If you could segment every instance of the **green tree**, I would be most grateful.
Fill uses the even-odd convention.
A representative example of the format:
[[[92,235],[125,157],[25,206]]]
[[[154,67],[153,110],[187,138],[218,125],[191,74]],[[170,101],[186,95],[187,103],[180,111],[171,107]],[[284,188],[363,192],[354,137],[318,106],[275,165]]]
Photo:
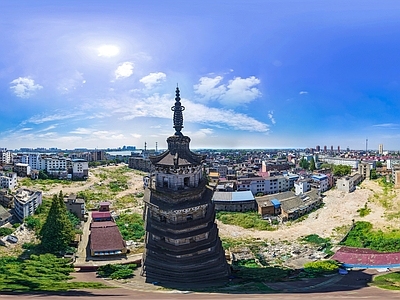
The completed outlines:
[[[370,179],[377,179],[378,177],[377,173],[375,169],[372,169],[370,173]]]
[[[299,166],[304,169],[307,170],[309,167],[309,163],[303,156],[299,162]]]
[[[313,156],[310,161],[309,168],[309,169],[312,173],[316,168],[315,162]]]
[[[376,167],[382,167],[383,165],[384,164],[380,161],[377,161],[376,163]]]
[[[343,165],[335,165],[333,169],[333,172],[335,176],[340,176],[340,177],[348,175],[352,174],[351,173],[351,166]]]
[[[73,226],[68,216],[66,207],[64,201],[62,191],[60,191],[59,195],[54,195],[52,201],[52,202],[47,218],[40,231],[41,243],[40,245],[43,251],[50,253],[58,253],[65,250],[70,242],[74,236],[74,231]]]

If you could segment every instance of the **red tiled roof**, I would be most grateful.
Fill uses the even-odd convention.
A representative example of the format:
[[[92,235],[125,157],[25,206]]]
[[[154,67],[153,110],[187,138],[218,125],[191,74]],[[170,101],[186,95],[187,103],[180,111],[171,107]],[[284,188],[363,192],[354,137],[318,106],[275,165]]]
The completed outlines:
[[[100,228],[109,227],[118,226],[112,221],[104,221],[100,222],[93,222],[90,224],[90,228]]]
[[[107,227],[92,227],[90,237],[90,248],[92,252],[105,251],[115,251],[125,249],[126,245],[119,230],[117,226],[109,226]]]
[[[368,249],[358,248],[342,247],[336,252],[332,258],[333,259],[345,264],[360,265],[368,265],[375,266],[373,265],[380,266],[385,265],[400,264],[400,252],[383,253]]]
[[[108,211],[103,212],[99,212],[95,211],[97,212],[92,212],[92,218],[111,218],[111,213]]]

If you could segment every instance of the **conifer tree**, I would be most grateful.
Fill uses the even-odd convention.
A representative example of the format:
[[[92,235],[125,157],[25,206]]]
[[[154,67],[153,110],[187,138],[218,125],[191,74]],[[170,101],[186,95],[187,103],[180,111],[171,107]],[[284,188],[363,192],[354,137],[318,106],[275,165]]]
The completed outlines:
[[[67,210],[64,201],[62,191],[60,191],[59,195],[54,195],[52,201],[52,202],[47,218],[40,232],[41,242],[41,247],[43,251],[51,253],[58,253],[65,250],[68,246],[69,242],[73,239],[74,235],[74,231],[73,226],[67,214]]]

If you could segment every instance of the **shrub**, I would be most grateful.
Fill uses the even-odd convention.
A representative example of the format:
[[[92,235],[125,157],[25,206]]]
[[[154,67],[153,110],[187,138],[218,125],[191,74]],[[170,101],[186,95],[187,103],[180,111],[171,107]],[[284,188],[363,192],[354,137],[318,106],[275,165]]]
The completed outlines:
[[[99,276],[104,277],[109,277],[113,279],[123,279],[128,278],[133,276],[133,270],[137,268],[137,264],[122,265],[118,264],[110,265],[112,264],[108,264],[106,265],[100,266],[97,271]]]
[[[13,234],[13,229],[9,228],[2,227],[1,229],[0,227],[0,237],[3,237],[11,234],[12,232]]]
[[[304,266],[304,271],[308,273],[319,274],[323,274],[335,272],[339,267],[339,263],[333,260],[328,260],[324,261],[318,261],[306,263]]]

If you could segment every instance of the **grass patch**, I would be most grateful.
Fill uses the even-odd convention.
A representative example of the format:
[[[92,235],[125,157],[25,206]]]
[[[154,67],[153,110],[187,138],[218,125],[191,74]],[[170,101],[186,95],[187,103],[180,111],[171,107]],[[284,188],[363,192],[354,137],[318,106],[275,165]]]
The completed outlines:
[[[394,290],[400,290],[400,272],[395,272],[391,273],[377,276],[374,277],[373,281],[370,285],[378,287],[383,289]]]
[[[367,206],[367,203],[365,203],[364,207],[357,210],[358,214],[359,212],[360,217],[364,217],[371,213],[371,209]]]
[[[250,259],[248,260],[240,260],[236,262],[232,265],[234,274],[245,282],[251,282],[255,283],[266,282],[274,282],[279,281],[290,275],[291,269],[280,267],[261,267],[256,263],[254,259]]]
[[[117,264],[108,264],[106,265],[100,266],[97,271],[99,276],[114,279],[125,279],[130,278],[134,276],[133,271],[137,268],[137,264],[123,264],[125,265]]]
[[[125,207],[133,205],[136,206],[138,205],[138,202],[134,195],[130,194],[129,194],[116,199],[116,200],[113,201],[113,207],[117,209],[125,208]]]
[[[316,234],[310,234],[312,235],[308,235],[303,238],[302,237],[302,241],[316,246],[319,247],[318,250],[323,250],[323,252],[330,256],[334,254],[335,253],[331,250],[332,248],[332,244],[330,238],[323,238]]]
[[[216,213],[216,218],[224,224],[235,225],[239,226],[246,229],[266,230],[271,231],[276,230],[276,227],[272,226],[268,221],[261,219],[260,215],[256,212],[251,211],[249,212],[230,212],[220,211]]]
[[[306,273],[306,277],[317,277],[322,275],[335,273],[338,269],[340,264],[337,262],[333,260],[320,260],[322,261],[309,262],[304,265],[304,272]]]
[[[400,230],[393,230],[389,232],[384,232],[380,230],[374,231],[371,223],[362,221],[358,221],[353,228],[349,233],[347,237],[341,244],[352,247],[369,248],[381,252],[396,252],[400,251]]]
[[[74,271],[74,270],[71,264],[66,260],[55,256],[51,254],[45,254],[41,255],[32,255],[28,260],[22,260],[15,257],[6,257],[0,258],[0,291],[17,291],[21,292],[26,291],[65,291],[73,289],[86,288],[108,288],[101,283],[87,282],[70,282],[73,277],[69,274]]]
[[[145,232],[144,227],[144,222],[141,214],[135,213],[122,213],[124,214],[120,214],[118,218],[116,219],[116,223],[122,235],[124,240],[143,241]]]

